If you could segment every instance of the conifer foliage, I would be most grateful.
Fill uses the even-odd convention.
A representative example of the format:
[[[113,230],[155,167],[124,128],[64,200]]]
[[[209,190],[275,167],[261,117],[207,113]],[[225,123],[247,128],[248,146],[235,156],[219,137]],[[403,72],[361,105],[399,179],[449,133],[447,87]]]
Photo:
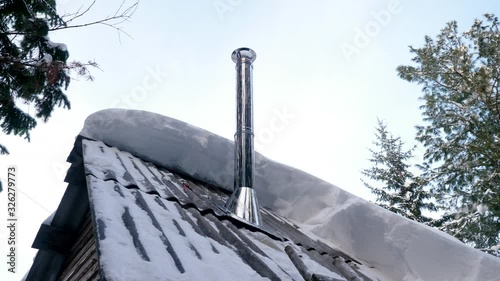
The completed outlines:
[[[410,171],[410,164],[408,163],[412,158],[414,148],[405,151],[403,147],[404,143],[399,137],[395,137],[388,131],[386,126],[383,122],[379,120],[375,135],[376,139],[374,143],[376,150],[369,149],[373,157],[369,160],[374,165],[369,169],[362,170],[362,174],[368,179],[383,184],[377,187],[363,180],[364,184],[377,196],[376,203],[380,206],[401,215],[419,222],[426,223],[432,220],[421,213],[425,209],[435,211],[435,206],[427,200],[432,197],[429,192],[425,190],[425,182]]]
[[[70,108],[70,102],[62,90],[68,86],[69,78],[65,66],[69,55],[65,45],[52,42],[48,36],[49,29],[65,25],[54,9],[55,5],[55,0],[38,1],[34,0],[4,0],[0,5],[0,126],[4,133],[18,135],[29,139],[29,131],[37,125],[36,118],[46,121],[50,116],[55,106]],[[35,116],[31,116],[18,107],[19,103],[34,104]],[[0,146],[0,153],[7,153],[6,147]]]
[[[416,56],[412,59],[416,66],[399,66],[397,72],[402,79],[420,84],[423,88],[422,107],[424,123],[417,127],[417,140],[425,146],[424,176],[433,183],[435,198],[446,214],[436,225],[448,233],[469,244],[478,248],[496,248],[500,241],[500,34],[498,17],[487,13],[482,20],[476,20],[468,31],[459,33],[456,21],[449,22],[435,40],[426,36],[424,46],[420,48],[410,47],[410,51]]]
[[[98,24],[102,24],[122,32],[118,24],[128,20],[137,8],[138,1],[129,6],[123,2],[112,16],[95,21],[85,23],[69,25],[75,20],[81,19],[95,4],[96,0],[75,13],[61,16],[56,12],[56,0],[0,0],[0,127],[3,133],[18,135],[29,140],[31,131],[37,124],[37,120],[47,121],[56,107],[71,108],[70,101],[64,92],[67,88],[70,81],[70,71],[75,71],[78,76],[93,80],[87,68],[89,66],[97,67],[95,62],[82,63],[78,61],[68,62],[69,53],[65,44],[52,42],[48,33],[63,29],[88,26]],[[31,114],[21,109],[23,104],[27,104],[32,110]],[[8,154],[7,148],[0,144],[0,154]]]
[[[456,21],[449,22],[436,39],[426,36],[424,45],[419,48],[410,47],[410,52],[416,56],[412,59],[414,65],[402,65],[397,68],[399,78],[422,85],[422,103],[423,124],[417,126],[416,139],[425,147],[424,163],[419,166],[423,173],[418,177],[431,188],[432,201],[443,214],[441,218],[428,222],[434,226],[470,245],[496,255],[500,255],[500,33],[498,18],[491,14],[485,14],[483,20],[476,20],[467,32],[459,32]],[[380,173],[365,172],[370,178],[382,181],[390,179],[395,176],[380,177]],[[399,208],[391,200],[390,207]],[[396,177],[398,185],[404,179]],[[386,139],[376,136],[382,143]],[[379,133],[383,136],[384,131],[379,129]],[[405,159],[406,154],[402,154],[401,159]],[[378,171],[374,168],[368,171]]]

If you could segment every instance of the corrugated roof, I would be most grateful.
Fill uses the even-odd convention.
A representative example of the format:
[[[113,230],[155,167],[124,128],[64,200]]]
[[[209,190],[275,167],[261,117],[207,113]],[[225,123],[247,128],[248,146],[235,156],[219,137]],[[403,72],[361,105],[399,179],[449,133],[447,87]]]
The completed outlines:
[[[113,147],[109,147],[100,141],[82,140],[83,156],[92,213],[95,223],[100,266],[102,277],[106,280],[258,280],[264,279],[279,280],[304,280],[304,276],[310,280],[360,280],[371,280],[357,269],[361,264],[342,252],[309,237],[291,222],[266,209],[261,209],[263,222],[262,229],[243,223],[224,213],[219,207],[226,201],[228,194],[215,187],[211,187],[170,172]],[[288,250],[298,254],[302,263],[301,273],[294,264],[285,250],[285,246],[290,246]]]

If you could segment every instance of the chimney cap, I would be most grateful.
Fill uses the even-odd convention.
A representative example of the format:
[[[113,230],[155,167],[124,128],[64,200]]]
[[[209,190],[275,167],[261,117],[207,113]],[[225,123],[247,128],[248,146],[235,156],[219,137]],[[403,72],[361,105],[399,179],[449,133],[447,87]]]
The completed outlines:
[[[243,60],[249,60],[251,64],[252,63],[255,61],[257,55],[256,54],[252,49],[245,47],[241,47],[243,48],[239,48],[234,51],[233,52],[231,56],[233,62],[238,63],[238,61]]]

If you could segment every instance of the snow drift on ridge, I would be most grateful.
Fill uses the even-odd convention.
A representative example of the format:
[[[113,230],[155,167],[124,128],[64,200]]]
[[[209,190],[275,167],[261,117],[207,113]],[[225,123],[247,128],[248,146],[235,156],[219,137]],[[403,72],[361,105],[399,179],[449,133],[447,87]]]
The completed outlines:
[[[372,265],[393,280],[475,280],[488,281],[499,280],[500,272],[500,259],[471,248],[463,244],[452,237],[426,226],[407,219],[372,204],[318,178],[296,169],[270,160],[256,152],[256,164],[255,187],[260,204],[296,222],[304,229],[333,245]],[[129,152],[143,159],[180,173],[186,174],[203,181],[232,191],[233,181],[233,142],[229,140],[183,122],[157,114],[138,110],[108,109],[94,113],[88,117],[80,134],[85,137],[102,141],[109,145]]]

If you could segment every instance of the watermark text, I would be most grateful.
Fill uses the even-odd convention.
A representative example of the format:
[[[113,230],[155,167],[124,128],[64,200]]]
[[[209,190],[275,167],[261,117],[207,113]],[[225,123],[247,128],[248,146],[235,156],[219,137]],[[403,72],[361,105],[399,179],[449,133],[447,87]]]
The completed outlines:
[[[354,36],[351,43],[343,42],[340,46],[341,51],[348,62],[352,60],[353,55],[361,53],[361,50],[367,47],[372,41],[376,36],[378,36],[382,29],[388,26],[392,19],[394,15],[400,14],[403,9],[399,0],[390,0],[387,4],[386,8],[376,12],[372,11],[371,14],[371,20],[367,22],[363,28],[356,27]]]
[[[9,166],[7,169],[7,220],[6,224],[7,232],[7,256],[6,254],[8,268],[7,270],[12,273],[16,273],[17,245],[17,212],[18,208],[17,201],[17,166]]]

